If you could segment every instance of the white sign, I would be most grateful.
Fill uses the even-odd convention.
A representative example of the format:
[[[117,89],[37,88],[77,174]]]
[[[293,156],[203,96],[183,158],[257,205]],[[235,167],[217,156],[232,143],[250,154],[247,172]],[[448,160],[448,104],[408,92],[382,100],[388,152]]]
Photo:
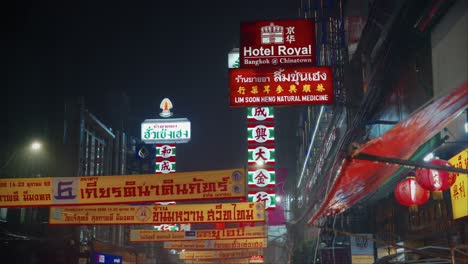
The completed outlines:
[[[146,143],[150,143],[152,144],[157,143],[161,144],[168,143],[186,143],[190,141],[191,135],[191,125],[190,121],[186,118],[176,118],[172,119],[146,119],[141,125],[141,140]]]

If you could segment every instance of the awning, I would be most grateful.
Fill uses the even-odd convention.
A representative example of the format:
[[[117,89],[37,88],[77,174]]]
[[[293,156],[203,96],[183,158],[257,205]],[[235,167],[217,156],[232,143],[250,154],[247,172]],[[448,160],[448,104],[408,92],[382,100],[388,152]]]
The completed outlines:
[[[307,224],[312,225],[319,217],[334,215],[343,212],[368,194],[374,191],[380,186],[401,167],[368,160],[352,159],[359,153],[398,159],[407,159],[411,157],[419,147],[438,133],[460,114],[464,109],[468,107],[468,82],[465,82],[459,87],[453,90],[447,95],[434,101],[399,123],[382,136],[371,140],[358,148],[350,159],[345,159],[334,161],[341,163],[336,179],[318,210],[314,212]]]

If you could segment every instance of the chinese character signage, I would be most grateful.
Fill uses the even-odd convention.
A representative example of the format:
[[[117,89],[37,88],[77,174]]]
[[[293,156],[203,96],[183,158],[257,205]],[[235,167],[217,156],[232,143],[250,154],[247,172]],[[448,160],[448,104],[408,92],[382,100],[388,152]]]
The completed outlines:
[[[332,104],[334,99],[332,70],[331,67],[310,67],[308,68],[293,68],[243,69],[229,69],[230,103],[230,107],[263,106],[288,105],[315,104]]]
[[[161,205],[117,205],[113,206],[107,205],[59,207],[50,207],[49,224],[54,225],[74,224],[85,225],[108,224],[168,224],[191,223],[238,222],[265,222],[265,208],[263,203],[247,202],[245,203],[205,204],[186,204],[165,206]]]
[[[240,26],[240,68],[252,68],[274,66],[296,66],[301,65],[305,66],[309,65],[311,66],[315,64],[315,29],[314,22],[310,19],[299,19],[295,20],[281,20],[242,22]]]
[[[263,248],[267,247],[267,238],[251,238],[247,239],[226,239],[222,240],[186,241],[179,241],[163,242],[163,248],[168,249],[178,249],[197,250],[210,249],[214,250],[233,249]]]
[[[176,172],[176,144],[155,144],[156,151],[155,160],[156,158],[155,166],[155,170],[156,174],[163,174],[172,173]]]
[[[274,142],[275,137],[274,132],[274,125],[272,124],[248,124],[247,127],[247,136],[248,144],[273,144]]]
[[[468,174],[457,173],[457,177],[455,183],[451,186],[450,191],[452,206],[453,215],[453,219],[458,219],[463,217],[468,216],[468,196],[467,192],[468,184]],[[449,159],[450,164],[457,168],[461,168],[466,170],[468,167],[468,149],[466,149]]]
[[[275,165],[275,150],[274,145],[270,145],[272,146],[248,146],[248,164],[249,166],[257,164],[262,165],[266,164],[271,165]]]
[[[253,190],[248,192],[248,201],[251,202],[264,202],[266,210],[271,210],[275,208],[276,204],[276,194],[274,190],[261,190],[257,191]]]
[[[224,264],[224,259],[235,258],[239,258],[248,257],[256,255],[263,255],[263,249],[236,249],[234,250],[205,250],[187,251],[183,251],[179,252],[179,259],[182,260],[205,259],[223,259]]]
[[[143,203],[159,201],[222,199],[245,197],[246,192],[245,187],[246,180],[244,169],[233,169],[229,170],[186,172],[171,174],[162,174],[157,177],[152,174],[80,177],[48,178],[32,178],[0,179],[0,207],[27,207],[34,206],[100,204],[108,204]]]
[[[229,228],[222,229],[206,230],[178,231],[180,232],[162,232],[154,230],[141,230],[135,229],[130,231],[130,242],[161,242],[170,241],[193,240],[209,240],[230,239],[253,238],[266,238],[268,235],[268,230],[267,226],[257,226],[253,227]]]
[[[248,171],[248,187],[251,188],[271,188],[275,187],[276,180],[275,169],[273,168],[249,168]]]
[[[172,119],[146,119],[141,125],[141,140],[146,143],[156,143],[160,144],[173,143],[185,143],[190,141],[191,135],[191,125],[190,121],[186,118],[176,118]]]
[[[274,120],[273,107],[248,107],[247,110],[247,121],[250,122],[273,122]]]

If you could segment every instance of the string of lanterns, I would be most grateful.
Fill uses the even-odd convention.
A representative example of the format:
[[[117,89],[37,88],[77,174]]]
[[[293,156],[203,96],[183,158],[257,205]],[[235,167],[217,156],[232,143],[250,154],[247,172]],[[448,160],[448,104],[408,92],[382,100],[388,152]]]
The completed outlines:
[[[447,190],[455,183],[457,174],[448,171],[424,168],[418,168],[414,170],[411,170],[406,178],[398,183],[395,188],[394,193],[396,199],[399,204],[409,207],[410,212],[414,212],[417,211],[417,207],[426,203],[429,199],[431,192],[433,199],[439,201],[443,199],[443,191]],[[433,165],[452,167],[452,165],[447,161],[439,159],[434,159],[429,162]]]

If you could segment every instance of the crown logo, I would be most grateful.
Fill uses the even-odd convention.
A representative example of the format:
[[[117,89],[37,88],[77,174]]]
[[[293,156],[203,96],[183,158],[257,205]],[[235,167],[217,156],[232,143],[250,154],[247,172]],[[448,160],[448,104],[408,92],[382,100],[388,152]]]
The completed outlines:
[[[273,21],[270,25],[261,27],[261,43],[264,44],[280,44],[284,43],[284,30],[283,26],[274,25]]]

